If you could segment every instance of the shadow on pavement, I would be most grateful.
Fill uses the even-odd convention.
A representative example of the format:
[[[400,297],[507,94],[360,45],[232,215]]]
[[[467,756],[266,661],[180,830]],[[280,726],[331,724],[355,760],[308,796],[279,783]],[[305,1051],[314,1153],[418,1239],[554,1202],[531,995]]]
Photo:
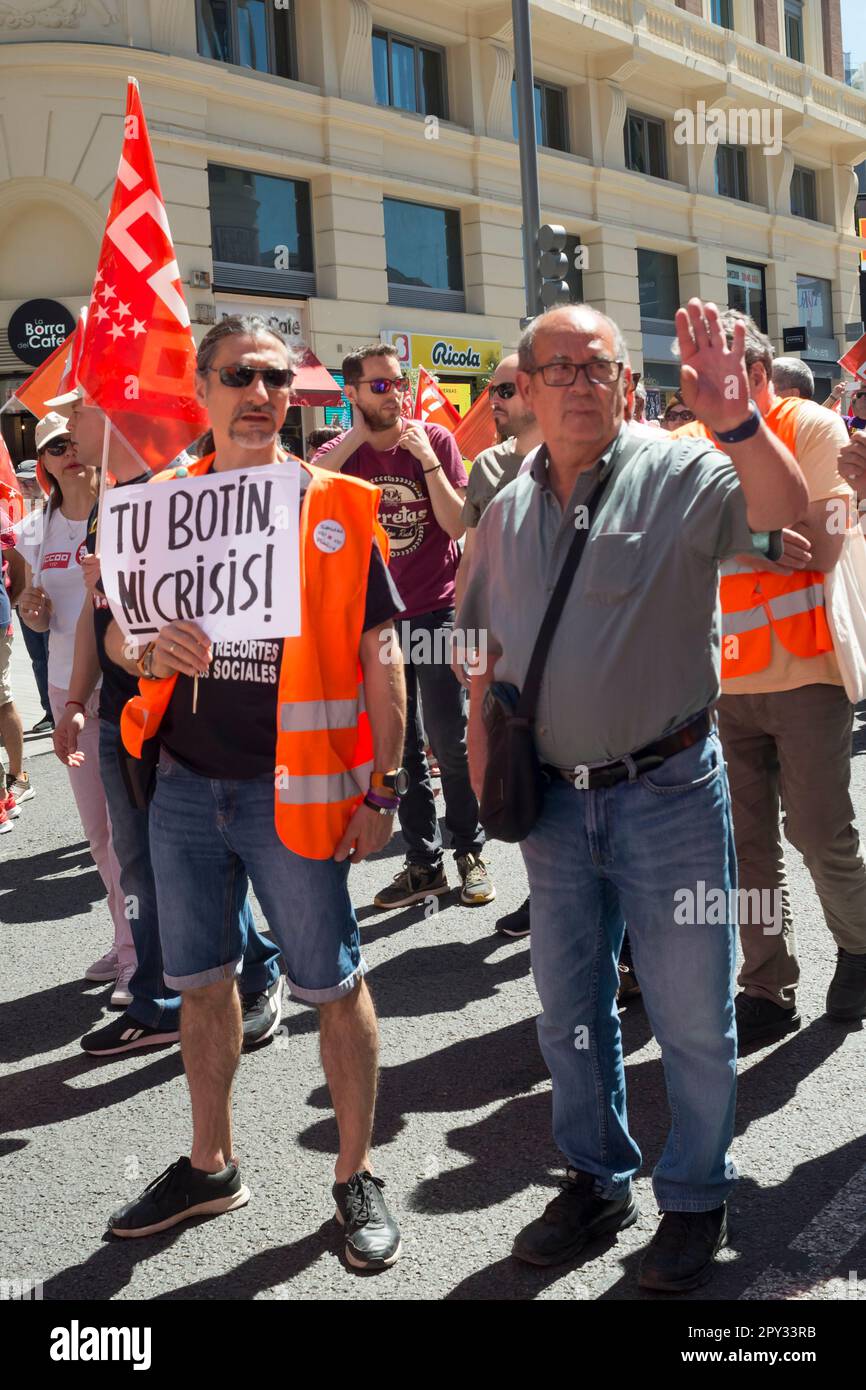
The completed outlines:
[[[14,1063],[39,1054],[53,1051],[79,1039],[99,1021],[110,996],[112,984],[76,980],[65,982],[38,992],[0,1003],[0,1062]]]
[[[21,855],[0,862],[0,922],[7,925],[18,925],[62,920],[88,911],[93,904],[106,898],[105,888],[92,860],[87,844],[83,842],[29,856]]]
[[[38,1126],[61,1123],[123,1102],[140,1093],[162,1085],[178,1077],[183,1071],[181,1055],[177,1047],[154,1050],[154,1060],[147,1066],[129,1070],[129,1058],[123,1054],[117,1058],[94,1061],[83,1053],[39,1066],[0,1079],[0,1129],[5,1132],[25,1131]],[[112,1061],[119,1063],[122,1069],[99,1083],[77,1086],[73,1084],[78,1077],[95,1074],[100,1068],[113,1073]]]

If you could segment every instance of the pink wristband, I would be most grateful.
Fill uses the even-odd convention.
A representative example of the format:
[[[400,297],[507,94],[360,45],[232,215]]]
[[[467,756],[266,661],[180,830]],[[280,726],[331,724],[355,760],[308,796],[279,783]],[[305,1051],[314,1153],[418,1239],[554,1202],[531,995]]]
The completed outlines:
[[[74,701],[67,701],[65,705],[66,708],[73,706],[79,708],[86,713],[86,706],[82,702]]]

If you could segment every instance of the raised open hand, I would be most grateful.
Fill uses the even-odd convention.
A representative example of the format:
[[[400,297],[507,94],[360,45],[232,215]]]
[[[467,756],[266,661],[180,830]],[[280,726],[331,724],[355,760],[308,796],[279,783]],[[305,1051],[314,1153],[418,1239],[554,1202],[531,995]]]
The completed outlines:
[[[740,323],[735,323],[732,346],[728,348],[717,305],[694,298],[676,313],[677,336],[681,358],[681,392],[684,403],[714,433],[728,431],[743,423],[748,416],[750,396],[745,357],[745,327]]]

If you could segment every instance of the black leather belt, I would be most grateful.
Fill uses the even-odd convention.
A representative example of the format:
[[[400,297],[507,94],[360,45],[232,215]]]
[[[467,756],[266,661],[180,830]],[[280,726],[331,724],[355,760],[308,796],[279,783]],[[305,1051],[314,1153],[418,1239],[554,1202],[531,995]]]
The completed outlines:
[[[679,730],[637,751],[630,759],[639,774],[656,768],[670,757],[706,738],[713,729],[713,717],[706,709]],[[561,778],[579,789],[594,789],[611,787],[630,777],[629,765],[622,759],[602,767],[581,769],[563,769],[543,763],[543,770],[548,776]]]

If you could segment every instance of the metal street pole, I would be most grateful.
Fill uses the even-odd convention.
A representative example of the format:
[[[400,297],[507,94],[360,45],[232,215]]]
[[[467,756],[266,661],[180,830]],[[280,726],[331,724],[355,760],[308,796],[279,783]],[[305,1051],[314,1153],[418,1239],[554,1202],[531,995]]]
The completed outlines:
[[[539,190],[529,0],[512,0],[512,6],[522,207],[523,213],[523,254],[527,318],[533,318],[541,311],[540,294],[540,280],[536,242],[540,221],[540,203]]]

